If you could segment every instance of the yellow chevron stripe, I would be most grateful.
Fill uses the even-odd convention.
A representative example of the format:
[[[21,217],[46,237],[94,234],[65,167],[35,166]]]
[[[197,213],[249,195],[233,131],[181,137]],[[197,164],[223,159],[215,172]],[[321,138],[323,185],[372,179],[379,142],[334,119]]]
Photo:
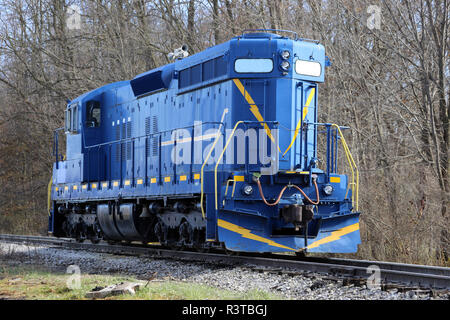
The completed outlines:
[[[250,230],[244,228],[221,219],[217,219],[218,226],[231,231],[241,234],[242,237],[253,240],[269,244],[269,245],[294,251],[298,251],[298,250],[285,246],[274,241],[254,234],[252,234]],[[354,224],[338,230],[331,233],[331,235],[316,241],[310,244],[307,249],[315,248],[323,244],[338,240],[343,236],[355,231],[359,230],[359,222]]]
[[[359,223],[354,223],[356,224],[350,225],[348,226],[338,230],[331,233],[331,235],[316,241],[309,245],[307,248],[308,249],[314,248],[319,246],[323,244],[338,240],[343,236],[352,232],[359,230]]]
[[[293,251],[297,251],[297,250],[280,244],[275,242],[271,240],[251,233],[251,231],[249,230],[221,219],[218,219],[218,226],[231,231],[241,234],[243,238],[245,238],[265,243],[269,244],[269,245],[281,248],[287,249]]]
[[[244,98],[250,106],[250,110],[258,121],[263,123],[260,124],[264,127],[269,138],[275,143],[275,139],[272,135],[271,131],[261,114],[258,107],[255,103],[248,91],[246,90],[245,89],[242,83],[239,79],[233,79],[234,82],[237,87],[243,96]],[[281,152],[278,145],[277,145],[279,152]]]
[[[294,134],[294,136],[290,144],[286,150],[283,154],[283,156],[287,153],[294,143],[296,139],[301,126],[301,124],[304,120],[308,112],[308,108],[314,96],[315,90],[315,88],[312,88],[305,105],[303,109],[303,111],[302,118],[298,121]]]

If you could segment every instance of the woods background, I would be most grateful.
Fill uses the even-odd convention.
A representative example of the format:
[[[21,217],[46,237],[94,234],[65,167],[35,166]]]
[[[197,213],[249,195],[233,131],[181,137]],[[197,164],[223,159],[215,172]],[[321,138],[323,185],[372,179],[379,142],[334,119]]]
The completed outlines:
[[[296,32],[302,37],[320,40],[332,62],[319,93],[320,121],[349,126],[353,129],[346,133],[350,148],[360,169],[361,228],[362,244],[356,256],[362,258],[433,264],[448,264],[449,240],[449,115],[450,111],[449,68],[449,1],[418,0],[412,1],[391,0],[383,1],[339,0],[121,0],[113,1],[91,0],[72,1],[56,0],[0,0],[0,233],[47,233],[47,186],[51,176],[53,129],[63,126],[66,100],[108,83],[131,78],[147,70],[168,63],[166,54],[187,43],[192,54],[241,34],[244,29],[257,28],[289,29]],[[76,4],[81,10],[80,28],[72,28],[67,24],[68,6]]]

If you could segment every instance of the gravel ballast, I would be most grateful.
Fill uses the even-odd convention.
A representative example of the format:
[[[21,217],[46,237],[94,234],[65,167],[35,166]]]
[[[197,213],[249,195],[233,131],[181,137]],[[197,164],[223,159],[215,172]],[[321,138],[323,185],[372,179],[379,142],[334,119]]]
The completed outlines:
[[[426,290],[412,290],[406,291],[395,289],[384,291],[378,288],[370,289],[366,286],[344,285],[342,280],[334,280],[323,274],[306,273],[298,275],[280,274],[268,272],[254,271],[249,267],[216,265],[166,259],[143,257],[123,256],[77,250],[62,249],[44,245],[18,244],[0,241],[0,264],[13,266],[18,265],[40,266],[64,272],[69,265],[78,265],[82,274],[103,274],[107,273],[129,275],[144,280],[152,278],[156,280],[170,280],[196,283],[239,292],[245,292],[253,289],[257,289],[283,296],[287,299],[304,300],[426,300],[434,299],[445,300],[450,300],[450,293],[434,292]]]

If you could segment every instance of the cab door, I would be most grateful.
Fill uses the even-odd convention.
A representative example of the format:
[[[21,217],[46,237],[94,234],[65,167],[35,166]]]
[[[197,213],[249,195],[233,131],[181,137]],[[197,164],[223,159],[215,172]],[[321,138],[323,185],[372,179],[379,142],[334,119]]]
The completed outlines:
[[[106,159],[108,150],[108,146],[101,145],[102,139],[102,132],[101,128],[102,124],[101,104],[100,101],[95,100],[91,100],[86,102],[83,109],[84,111],[83,123],[84,139],[83,139],[85,158],[85,171],[87,174],[86,181],[101,181],[106,179],[107,163]]]
[[[310,162],[316,155],[316,147],[317,143],[316,130],[316,126],[314,125],[317,121],[317,110],[316,106],[317,102],[317,88],[316,84],[302,81],[297,82],[296,97],[295,126],[293,155],[295,166],[294,164],[295,169],[309,170]]]

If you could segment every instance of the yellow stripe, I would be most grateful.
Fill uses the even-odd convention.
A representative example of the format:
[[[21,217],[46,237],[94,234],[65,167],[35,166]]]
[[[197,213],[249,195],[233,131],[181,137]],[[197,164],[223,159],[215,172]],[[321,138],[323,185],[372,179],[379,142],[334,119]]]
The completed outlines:
[[[300,174],[305,175],[309,174],[309,171],[286,171],[283,173],[290,174]]]
[[[170,182],[171,181],[171,177],[169,176],[168,176],[164,178],[164,182]]]
[[[130,184],[130,180],[125,180],[124,184],[125,186],[129,186]]]
[[[97,188],[97,184],[96,183],[92,183],[91,187],[93,188],[91,189],[96,189]]]
[[[83,184],[85,185],[82,185],[82,189],[85,190],[87,189],[87,184]]]
[[[308,112],[308,108],[314,96],[315,90],[315,88],[312,88],[306,103],[303,109],[303,113],[302,118],[298,121],[294,134],[294,136],[290,144],[286,150],[283,154],[283,156],[287,153],[294,143],[297,137],[299,131],[301,127],[301,124],[304,120]]]
[[[187,176],[185,175],[181,176],[180,177],[180,181],[186,181],[187,180]]]
[[[106,188],[108,185],[106,182],[104,183],[102,183],[102,188]],[[116,183],[115,181],[114,185]]]
[[[340,183],[340,177],[330,177],[330,182],[333,183]]]
[[[343,236],[352,232],[359,230],[359,223],[354,223],[356,224],[350,225],[348,226],[338,230],[331,233],[331,235],[316,241],[311,244],[307,247],[308,249],[315,248],[323,244],[338,240]]]
[[[156,183],[157,181],[157,179],[155,178],[151,178],[151,183]]]
[[[267,134],[271,140],[275,143],[275,139],[273,137],[271,133],[271,131],[261,114],[258,107],[255,103],[248,91],[246,90],[245,89],[243,85],[239,79],[233,79],[234,82],[237,87],[247,102],[250,106],[250,110],[258,121],[261,122],[265,122],[260,124],[265,128]],[[277,145],[279,152],[281,152],[278,145]]]
[[[243,176],[236,176],[235,174],[234,179],[234,181],[239,182],[243,182],[245,181],[245,177]]]
[[[194,178],[195,180],[199,180],[200,178],[200,174],[196,173],[198,174],[194,174]]]
[[[138,185],[142,185],[143,183],[143,179],[138,179],[137,182]]]
[[[251,233],[251,231],[249,230],[221,219],[218,219],[218,226],[231,231],[238,233],[242,235],[242,237],[261,242],[269,244],[269,245],[281,248],[287,249],[292,251],[296,251],[298,250],[283,245],[275,242],[271,240]]]
[[[51,216],[51,194],[52,182],[52,178],[51,178],[48,184],[48,190],[47,190],[48,192],[47,197],[48,195],[47,201],[48,199],[47,203],[48,207],[47,206],[48,211],[48,215]],[[58,189],[56,186],[55,191],[59,190]]]
[[[78,188],[77,184],[76,186],[75,184],[73,187],[73,190],[77,190]]]

